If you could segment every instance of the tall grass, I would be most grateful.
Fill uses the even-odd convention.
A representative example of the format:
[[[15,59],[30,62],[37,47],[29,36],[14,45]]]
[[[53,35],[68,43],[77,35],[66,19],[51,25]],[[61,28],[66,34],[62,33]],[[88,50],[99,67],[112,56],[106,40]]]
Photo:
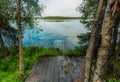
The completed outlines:
[[[37,60],[39,57],[48,56],[58,56],[59,54],[59,50],[58,50],[54,48],[48,48],[46,49],[42,47],[28,46],[30,47],[24,47],[23,49],[24,55],[23,53],[24,57],[25,73],[25,77],[21,79],[18,78],[18,69],[19,57],[18,50],[15,49],[11,47],[9,49],[10,55],[8,57],[2,58],[0,60],[0,82],[24,82],[24,80],[30,72],[31,69],[33,65]]]
[[[24,57],[25,72],[25,76],[21,79],[18,78],[18,70],[19,56],[17,48],[16,49],[12,47],[9,48],[10,55],[6,57],[2,58],[3,56],[0,54],[1,55],[0,62],[0,82],[24,82],[25,78],[27,77],[30,72],[30,69],[31,71],[33,65],[37,60],[39,57],[50,56],[57,56],[61,55],[66,56],[85,56],[86,51],[86,47],[76,47],[75,49],[67,51],[68,52],[62,53],[57,49],[53,48],[52,48],[34,47],[36,46],[27,46],[29,47],[24,47],[23,49],[24,55],[23,53]],[[120,64],[118,61],[117,63],[112,60],[111,60],[108,65],[110,66],[107,66],[107,71],[106,76],[107,82],[120,82],[119,78],[120,76]],[[3,53],[1,51],[0,49],[0,53]]]

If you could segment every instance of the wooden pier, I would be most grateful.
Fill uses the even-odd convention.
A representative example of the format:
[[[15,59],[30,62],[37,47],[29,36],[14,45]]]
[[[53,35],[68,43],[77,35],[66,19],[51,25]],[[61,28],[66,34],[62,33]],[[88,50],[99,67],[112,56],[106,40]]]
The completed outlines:
[[[39,58],[39,59],[33,67],[30,74],[26,80],[24,81],[27,82],[83,82],[84,76],[84,68],[85,58],[83,57],[67,57],[59,56],[57,57],[45,57]]]

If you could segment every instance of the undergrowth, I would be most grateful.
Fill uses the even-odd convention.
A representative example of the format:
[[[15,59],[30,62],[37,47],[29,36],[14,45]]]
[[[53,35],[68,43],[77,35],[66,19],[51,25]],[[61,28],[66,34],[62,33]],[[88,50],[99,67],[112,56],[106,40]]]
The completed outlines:
[[[10,52],[9,56],[3,58],[3,56],[0,60],[0,82],[24,82],[25,78],[27,77],[30,72],[31,69],[33,65],[37,60],[39,57],[50,56],[58,56],[60,53],[58,49],[52,48],[46,48],[48,49],[41,47],[30,46],[28,47],[24,47],[23,49],[24,55],[23,53],[24,57],[25,72],[25,76],[21,79],[18,78],[18,69],[19,57],[18,50],[15,49],[11,47],[9,49],[9,54]]]
[[[29,47],[24,47],[23,50],[24,54],[22,55],[24,55],[24,59],[25,73],[24,77],[21,79],[18,78],[18,71],[19,73],[18,69],[19,65],[18,66],[19,60],[19,56],[17,48],[16,49],[11,47],[9,49],[9,54],[10,52],[9,56],[5,57],[4,57],[0,54],[1,59],[0,60],[0,82],[24,82],[24,81],[27,77],[30,72],[30,69],[31,71],[33,65],[37,60],[39,57],[58,56],[85,56],[86,51],[86,47],[76,47],[75,49],[64,52],[62,52],[58,49],[52,48],[47,48],[39,47],[31,46],[27,46]],[[108,59],[111,61],[109,61],[107,66],[106,67],[106,74],[105,74],[107,82],[120,82],[120,62],[119,64],[120,60],[120,59],[116,62],[117,61],[113,61],[113,59]],[[0,48],[0,53],[2,53],[1,50]]]

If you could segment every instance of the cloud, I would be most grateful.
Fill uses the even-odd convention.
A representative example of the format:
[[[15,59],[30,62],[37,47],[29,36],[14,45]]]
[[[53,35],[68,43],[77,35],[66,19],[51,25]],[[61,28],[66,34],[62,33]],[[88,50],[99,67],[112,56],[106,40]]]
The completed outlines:
[[[47,7],[43,13],[43,16],[80,16],[80,13],[75,10],[78,5],[83,1],[81,0],[40,0],[40,4],[41,3]]]

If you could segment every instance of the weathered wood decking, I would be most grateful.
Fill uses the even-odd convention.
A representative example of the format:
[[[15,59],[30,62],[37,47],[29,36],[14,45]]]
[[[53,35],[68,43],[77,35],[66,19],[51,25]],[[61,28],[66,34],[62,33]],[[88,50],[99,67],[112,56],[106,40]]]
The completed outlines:
[[[26,80],[24,81],[27,82],[83,82],[84,74],[83,75],[84,71],[84,58],[78,57],[64,57],[60,56],[58,57],[47,57],[39,58],[38,62],[34,65],[32,70],[30,74]]]

